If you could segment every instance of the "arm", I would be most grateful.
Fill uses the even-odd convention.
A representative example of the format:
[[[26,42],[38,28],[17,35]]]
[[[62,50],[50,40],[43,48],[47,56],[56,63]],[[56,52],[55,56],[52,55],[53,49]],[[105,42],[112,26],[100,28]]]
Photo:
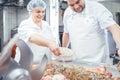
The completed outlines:
[[[38,45],[47,47],[56,55],[60,55],[59,51],[59,47],[56,43],[56,42],[48,39],[40,35],[34,33],[33,35],[32,33],[29,39],[29,41]]]
[[[114,40],[119,48],[120,50],[120,28],[113,19],[113,16],[111,12],[105,7],[101,4],[97,4],[96,7],[97,5],[99,6],[95,9],[98,9],[100,11],[95,14],[97,14],[97,18],[100,26],[101,26],[102,29],[106,29],[107,28],[112,34]],[[120,55],[120,52],[117,54]],[[119,50],[118,49],[118,51],[119,51]]]
[[[119,57],[120,55],[120,26],[116,24],[109,26],[107,29],[111,32],[115,42],[116,42],[117,45],[119,49],[118,52]]]
[[[67,47],[69,42],[69,33],[65,33],[64,31],[62,39],[62,47]]]

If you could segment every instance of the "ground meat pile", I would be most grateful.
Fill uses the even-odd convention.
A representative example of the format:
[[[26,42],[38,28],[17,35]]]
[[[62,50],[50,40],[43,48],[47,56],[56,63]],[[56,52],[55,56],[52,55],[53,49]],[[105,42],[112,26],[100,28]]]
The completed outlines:
[[[48,64],[44,75],[43,78],[47,76],[49,76],[47,75],[51,76],[51,78],[50,80],[58,80],[60,79],[51,79],[53,78],[54,78],[54,75],[60,74],[60,76],[63,76],[63,79],[60,80],[113,80],[112,78],[112,74],[109,72],[105,70],[107,69],[103,66],[100,66],[96,68],[93,69],[92,67],[91,69],[84,66],[76,65],[63,66],[62,64],[53,63],[51,64],[52,63]],[[43,80],[45,79],[41,79]]]

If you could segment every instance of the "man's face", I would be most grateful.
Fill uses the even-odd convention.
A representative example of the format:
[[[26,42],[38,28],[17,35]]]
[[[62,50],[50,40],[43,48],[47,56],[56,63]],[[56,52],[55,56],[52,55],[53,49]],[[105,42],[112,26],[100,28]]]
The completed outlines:
[[[68,4],[71,8],[72,10],[79,13],[82,12],[85,7],[84,1],[82,0],[67,0]]]

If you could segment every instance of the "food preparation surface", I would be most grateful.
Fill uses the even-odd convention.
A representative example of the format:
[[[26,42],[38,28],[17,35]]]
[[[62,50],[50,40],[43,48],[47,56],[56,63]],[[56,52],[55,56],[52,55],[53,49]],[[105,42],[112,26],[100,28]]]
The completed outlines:
[[[43,80],[44,80],[43,78],[46,77],[50,76],[48,77],[50,78],[51,75],[51,78],[52,78],[56,76],[59,76],[57,77],[61,76],[63,78],[60,80],[120,80],[120,79],[113,79],[113,77],[120,77],[120,71],[119,73],[116,67],[116,66],[111,65],[107,64],[102,64],[104,63],[100,64],[93,63],[79,62],[75,61],[69,62],[59,62],[53,61],[55,62],[50,62],[47,66],[47,68],[43,77],[42,79]],[[54,80],[54,79],[48,79],[50,80]],[[59,80],[58,78],[57,80]]]

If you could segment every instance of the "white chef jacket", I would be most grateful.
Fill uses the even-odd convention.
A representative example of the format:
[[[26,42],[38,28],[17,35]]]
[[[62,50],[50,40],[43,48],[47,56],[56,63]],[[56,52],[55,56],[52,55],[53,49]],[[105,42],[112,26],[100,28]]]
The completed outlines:
[[[105,7],[99,3],[98,2],[90,1],[85,0],[85,8],[81,13],[77,13],[73,11],[72,11],[70,7],[67,8],[64,14],[64,20],[63,18],[64,27],[64,31],[65,33],[69,33],[70,43],[71,43],[71,47],[75,53],[75,56],[77,60],[90,62],[105,63],[110,63],[109,55],[108,51],[109,52],[107,47],[105,37],[105,33],[104,29],[105,29],[110,26],[117,23],[113,20],[113,17],[111,13]]]
[[[41,35],[49,39],[55,40],[53,36],[51,28],[47,22],[43,20],[42,21],[42,29],[41,31],[40,27],[37,26],[33,21],[31,17],[29,19],[25,20],[22,22],[21,23],[19,27],[18,28],[18,32],[19,38],[25,41],[28,45],[32,51],[33,53],[33,63],[39,63],[41,60],[44,54],[48,54],[47,55],[50,61],[51,57],[51,56],[49,48],[41,46],[35,44],[30,42],[29,39],[31,34],[36,33]],[[19,61],[20,56],[18,48],[16,52],[17,52],[15,59],[17,61]],[[26,57],[27,59],[27,56]]]

